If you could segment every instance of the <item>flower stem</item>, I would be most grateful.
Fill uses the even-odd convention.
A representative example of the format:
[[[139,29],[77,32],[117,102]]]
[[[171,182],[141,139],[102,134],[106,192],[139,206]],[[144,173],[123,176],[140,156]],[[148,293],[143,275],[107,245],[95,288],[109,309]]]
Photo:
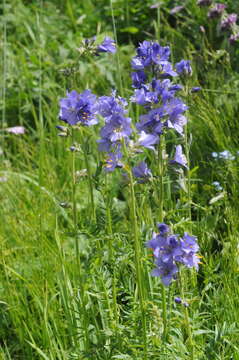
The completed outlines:
[[[136,270],[136,275],[139,292],[139,296],[141,315],[143,331],[144,347],[144,360],[148,360],[147,349],[147,332],[146,319],[145,306],[143,286],[143,273],[141,263],[141,252],[138,234],[138,228],[136,210],[136,205],[134,187],[133,177],[131,169],[130,168],[129,175],[130,182],[131,208],[131,213],[133,225],[134,241],[135,258]]]
[[[105,177],[106,197],[106,209],[107,227],[108,241],[109,261],[110,265],[113,269],[112,286],[113,307],[113,311],[114,319],[113,323],[116,324],[118,323],[118,319],[117,300],[116,283],[115,272],[114,259],[114,255],[112,243],[113,237],[112,225],[111,206],[111,194],[108,188],[108,178],[106,173]]]
[[[82,131],[81,133],[81,143],[83,151],[84,158],[85,164],[87,171],[88,187],[90,195],[91,211],[91,216],[94,223],[96,222],[96,216],[94,198],[93,186],[92,177],[90,163],[89,161],[87,147],[85,141],[84,142]]]
[[[164,170],[164,162],[163,155],[165,147],[164,139],[163,135],[161,135],[160,144],[159,142],[158,151],[158,164],[159,186],[159,222],[162,223],[164,219],[163,203],[164,201],[164,188],[163,184]],[[161,284],[162,304],[163,329],[163,335],[162,337],[164,342],[168,341],[167,340],[168,334],[167,313],[166,293],[165,288],[163,284]]]
[[[78,237],[78,228],[77,213],[76,190],[76,174],[75,157],[75,153],[73,150],[72,155],[72,168],[71,166],[72,174],[72,206],[73,224],[74,228],[75,248],[76,253],[77,273],[77,279],[79,279],[79,284],[81,296],[81,300],[83,316],[83,327],[85,335],[84,339],[85,343],[85,349],[88,349],[89,343],[88,322],[88,318],[86,309],[85,304],[85,295],[84,282],[82,281],[81,266]],[[75,133],[74,134],[74,130],[72,127],[72,143],[74,143]]]
[[[190,358],[192,360],[194,360],[194,348],[193,339],[190,322],[189,317],[188,308],[184,306],[183,307],[184,309],[185,323],[187,334],[188,342],[189,346]],[[180,294],[182,299],[184,299],[184,283],[182,273],[180,268],[179,270],[179,276]]]

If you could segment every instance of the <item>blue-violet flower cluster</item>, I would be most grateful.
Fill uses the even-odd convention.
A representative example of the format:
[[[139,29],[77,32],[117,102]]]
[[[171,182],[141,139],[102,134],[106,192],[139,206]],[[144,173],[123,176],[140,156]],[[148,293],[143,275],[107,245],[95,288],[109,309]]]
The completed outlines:
[[[147,242],[147,247],[152,248],[155,259],[155,263],[156,267],[152,272],[152,276],[157,276],[161,278],[162,283],[166,286],[170,285],[172,279],[176,278],[176,274],[178,273],[180,264],[184,265],[189,268],[195,267],[194,268],[198,269],[199,259],[197,254],[199,247],[195,236],[190,236],[186,231],[181,239],[178,235],[171,234],[170,229],[166,224],[162,223],[158,225],[159,233],[153,233],[153,236],[151,240]]]

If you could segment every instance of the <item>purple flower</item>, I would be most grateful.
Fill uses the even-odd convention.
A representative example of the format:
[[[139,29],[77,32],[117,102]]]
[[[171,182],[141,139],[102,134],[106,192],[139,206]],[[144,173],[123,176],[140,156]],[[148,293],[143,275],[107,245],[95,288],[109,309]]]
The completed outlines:
[[[96,116],[96,95],[92,94],[90,90],[86,90],[80,94],[74,90],[67,93],[67,98],[60,99],[60,110],[59,115],[60,119],[64,121],[70,125],[75,125],[79,123],[82,125],[87,126],[93,125],[98,123]]]
[[[198,0],[197,3],[197,5],[202,6],[210,6],[212,2],[212,0]]]
[[[224,4],[219,3],[215,3],[214,7],[211,8],[208,13],[208,18],[212,19],[215,18],[220,17],[221,15],[224,11],[226,7],[226,5]]]
[[[235,23],[236,23],[237,19],[237,14],[233,13],[231,14],[229,14],[226,18],[222,19],[221,24],[221,29],[224,30],[230,30]]]
[[[136,103],[142,106],[153,104],[158,102],[158,97],[156,92],[149,91],[147,86],[143,86],[143,87],[134,91],[134,95],[131,97],[131,101]]]
[[[154,146],[153,145],[157,144],[159,140],[157,135],[149,134],[147,134],[143,131],[142,131],[138,140],[138,145],[149,149],[154,150]]]
[[[198,269],[199,260],[197,254],[196,254],[199,249],[198,245],[196,241],[196,237],[190,235],[185,232],[183,238],[179,238],[178,235],[170,234],[170,229],[166,224],[162,223],[163,224],[158,224],[158,226],[160,233],[153,233],[152,239],[146,243],[146,246],[153,249],[153,253],[155,258],[155,262],[156,268],[152,271],[152,275],[160,277],[164,285],[168,286],[171,282],[173,278],[175,278],[178,271],[178,264],[180,263],[184,265],[189,268],[194,267]]]
[[[232,45],[236,43],[238,40],[239,42],[239,32],[235,34],[231,34],[229,40],[230,44]]]
[[[178,271],[178,267],[176,265],[173,261],[165,262],[163,262],[159,259],[157,259],[156,264],[157,266],[151,273],[152,276],[160,277],[162,282],[165,286],[169,286],[172,280],[175,276]]]
[[[120,141],[125,138],[127,139],[130,135],[132,131],[131,126],[131,119],[124,116],[120,114],[116,114],[111,116],[110,121],[106,122],[106,125],[101,129],[100,133],[102,138],[105,139],[109,140],[113,143],[119,141]]]
[[[160,233],[160,235],[164,235],[170,232],[170,230],[169,226],[164,223],[159,223],[158,222],[157,227]]]
[[[181,304],[182,302],[182,301],[181,297],[175,297],[174,300],[176,304]]]
[[[195,87],[191,88],[191,93],[196,93],[201,91],[201,87]]]
[[[146,67],[150,66],[151,65],[161,65],[163,61],[164,62],[168,62],[167,61],[170,55],[170,50],[168,46],[164,47],[161,47],[157,42],[143,41],[136,50],[137,54],[138,55],[134,57],[131,62],[132,67],[136,70],[142,70]]]
[[[109,37],[105,37],[103,42],[97,47],[97,51],[98,53],[102,52],[115,53],[116,51],[116,45],[114,40]]]
[[[5,129],[5,132],[6,130],[9,134],[10,133],[17,135],[20,135],[25,133],[25,128],[22,126],[17,126],[13,127],[10,127]]]
[[[157,108],[150,111],[148,114],[140,116],[140,122],[136,124],[137,129],[140,131],[144,131],[152,134],[153,135],[158,135],[162,134],[164,125],[161,121],[165,115],[164,110],[162,107],[161,108]]]
[[[192,73],[192,69],[190,63],[192,63],[188,60],[181,60],[180,62],[175,65],[177,73],[181,75],[191,75]]]
[[[167,126],[168,128],[172,128],[175,129],[181,136],[183,133],[183,128],[184,126],[187,122],[187,118],[183,115],[182,114],[186,111],[188,107],[183,103],[181,99],[177,98],[173,98],[165,105],[163,109],[164,111],[164,115],[168,117],[167,122],[166,120]]]
[[[132,72],[131,74],[132,82],[133,84],[131,85],[135,88],[141,88],[141,87],[145,82],[147,78],[147,77],[144,71],[140,70],[136,72]]]
[[[152,178],[152,174],[149,168],[148,168],[146,163],[142,161],[137,166],[133,167],[132,171],[134,176],[135,177],[139,179],[138,182],[141,183],[145,183],[151,176]]]
[[[182,255],[179,260],[181,262],[187,267],[191,268],[194,267],[198,270],[199,259],[196,253],[199,249],[199,247],[197,243],[197,239],[195,236],[191,236],[187,233],[185,231],[183,238],[181,239],[181,243]]]
[[[107,158],[105,162],[104,168],[106,172],[113,172],[117,167],[121,168],[123,165],[120,161],[121,157],[122,159],[122,154],[121,152],[117,152],[115,153],[109,153]]]
[[[177,164],[187,168],[187,161],[186,156],[183,154],[182,150],[182,146],[180,145],[178,145],[176,146],[176,150],[175,154],[174,159],[169,162],[172,164]]]

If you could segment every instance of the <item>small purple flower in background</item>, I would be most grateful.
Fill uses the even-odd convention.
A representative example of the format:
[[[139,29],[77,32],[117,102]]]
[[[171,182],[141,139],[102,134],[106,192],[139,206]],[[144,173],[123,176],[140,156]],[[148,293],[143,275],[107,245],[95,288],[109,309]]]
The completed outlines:
[[[175,297],[174,300],[176,304],[181,304],[182,302],[182,301],[181,297]]]
[[[182,146],[180,145],[178,145],[176,146],[176,150],[175,154],[174,159],[169,162],[172,164],[177,164],[187,168],[187,161],[186,156],[183,154],[182,150]]]
[[[75,125],[79,123],[85,126],[90,126],[98,123],[96,116],[96,96],[89,90],[84,90],[81,94],[77,93],[78,92],[74,90],[67,93],[67,98],[60,99],[60,107],[59,118],[64,121],[70,125]]]
[[[134,176],[134,177],[138,178],[138,183],[144,183],[148,181],[152,176],[152,174],[150,170],[147,166],[147,164],[143,161],[139,163],[140,164],[132,168],[132,172]]]
[[[201,87],[195,87],[191,88],[191,93],[196,93],[201,91]]]
[[[175,7],[170,10],[170,14],[173,15],[183,10],[184,8],[184,6],[179,6],[181,5]]]
[[[10,133],[17,135],[20,135],[25,133],[25,128],[22,126],[17,126],[13,127],[10,127],[5,129],[5,132],[6,130],[9,134]]]
[[[220,25],[222,30],[230,30],[236,22],[237,20],[237,14],[233,13],[231,14],[230,14],[221,21],[221,25]]]
[[[114,40],[109,37],[105,37],[103,42],[97,47],[97,53],[103,53],[101,52],[107,53],[105,52],[111,53],[115,53],[116,51],[116,45]]]
[[[208,18],[210,18],[211,19],[220,17],[224,11],[226,7],[226,5],[224,4],[219,3],[215,3],[213,7],[209,10],[208,14]]]
[[[153,253],[155,258],[155,262],[156,268],[151,272],[152,276],[160,276],[162,283],[167,287],[175,277],[176,279],[176,275],[179,270],[178,265],[182,264],[189,268],[195,267],[194,268],[198,269],[199,259],[197,254],[199,247],[195,236],[191,236],[187,233],[184,233],[184,237],[180,238],[176,235],[170,234],[170,228],[165,224],[158,224],[159,233],[153,233],[152,239],[146,243],[146,246],[153,249]]]
[[[229,41],[231,45],[235,44],[238,40],[239,42],[239,32],[236,34],[231,34],[229,38]]]
[[[212,0],[198,0],[197,3],[197,5],[202,6],[210,6],[212,4]]]
[[[188,60],[182,60],[178,63],[176,63],[175,67],[178,74],[183,75],[191,75],[192,73],[192,69],[190,63],[192,62]]]

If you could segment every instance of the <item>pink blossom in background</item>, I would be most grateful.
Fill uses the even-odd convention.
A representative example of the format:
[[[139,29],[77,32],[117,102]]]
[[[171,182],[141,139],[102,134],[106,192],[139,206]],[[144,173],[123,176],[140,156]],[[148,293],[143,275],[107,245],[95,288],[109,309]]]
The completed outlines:
[[[9,133],[11,133],[17,135],[24,134],[25,132],[25,128],[22,126],[17,126],[13,127],[7,128],[5,130]]]

